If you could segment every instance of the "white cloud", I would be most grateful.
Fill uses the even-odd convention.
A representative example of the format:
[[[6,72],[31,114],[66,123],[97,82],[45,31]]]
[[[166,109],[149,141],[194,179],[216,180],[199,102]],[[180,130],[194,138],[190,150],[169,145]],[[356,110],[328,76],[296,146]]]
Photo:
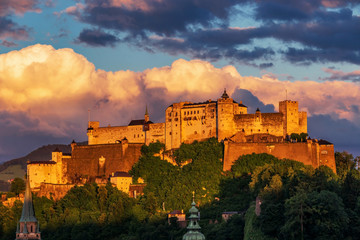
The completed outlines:
[[[87,115],[87,109],[92,109],[92,118],[101,121],[102,126],[108,123],[115,124],[124,124],[131,118],[140,118],[143,114],[145,103],[159,115],[163,115],[165,109],[160,109],[176,101],[203,101],[209,99],[215,99],[221,95],[225,87],[230,94],[238,88],[246,89],[250,91],[266,104],[273,104],[277,107],[279,101],[285,99],[285,88],[289,99],[298,100],[301,108],[310,114],[329,114],[336,118],[345,118],[359,125],[358,119],[359,115],[355,110],[360,108],[360,88],[358,83],[338,81],[326,81],[322,82],[308,81],[281,81],[270,75],[264,75],[260,78],[248,76],[241,76],[233,66],[228,66],[221,68],[216,68],[209,62],[198,60],[187,61],[182,59],[173,62],[171,66],[149,69],[142,72],[124,71],[108,72],[103,70],[99,70],[83,56],[76,53],[71,49],[55,49],[51,46],[43,45],[35,45],[19,50],[0,55],[0,112],[15,113],[22,112],[30,119],[35,120],[30,129],[34,131],[50,132],[58,136],[69,136],[85,134]],[[19,124],[19,129],[27,127]]]

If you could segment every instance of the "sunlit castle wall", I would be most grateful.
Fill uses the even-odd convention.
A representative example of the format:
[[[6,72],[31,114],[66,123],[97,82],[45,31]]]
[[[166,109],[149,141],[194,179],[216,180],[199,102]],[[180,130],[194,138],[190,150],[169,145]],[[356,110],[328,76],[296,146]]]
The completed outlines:
[[[191,143],[196,140],[201,141],[212,137],[216,137],[216,102],[209,101],[205,103],[185,104],[181,110],[181,142],[187,143]]]
[[[145,133],[142,125],[124,126],[115,126],[99,127],[99,122],[95,121],[89,123],[89,127],[87,132],[88,138],[88,145],[99,144],[104,144],[115,143],[125,138],[131,143],[145,143]]]
[[[36,188],[40,188],[40,183],[61,184],[67,184],[67,178],[65,177],[67,173],[66,164],[65,166],[63,162],[71,158],[71,156],[64,156],[62,152],[58,151],[52,152],[52,157],[51,161],[36,161],[28,162],[27,167],[27,173],[29,177],[30,181],[30,186],[32,189]]]
[[[307,116],[306,112],[299,112],[298,109],[298,102],[296,101],[287,100],[279,102],[279,112],[283,114],[284,128],[284,136],[285,138],[286,134],[297,133],[299,134],[303,132],[303,133],[307,133]]]

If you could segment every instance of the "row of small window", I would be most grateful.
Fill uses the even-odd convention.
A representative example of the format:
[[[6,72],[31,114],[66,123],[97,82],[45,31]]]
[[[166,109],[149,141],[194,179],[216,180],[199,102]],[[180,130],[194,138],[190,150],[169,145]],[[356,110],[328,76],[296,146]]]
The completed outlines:
[[[188,110],[190,111],[186,111],[182,112],[184,113],[184,115],[200,114],[200,110]],[[176,117],[178,116],[178,114],[176,111],[173,115],[170,111],[168,114],[169,117],[171,117],[172,115]],[[212,109],[212,112],[215,112],[215,109]],[[202,113],[205,113],[205,110],[203,110]]]
[[[134,134],[134,138],[137,138],[135,137],[139,138],[140,136],[140,134],[136,134],[138,135]],[[143,134],[141,134],[141,137],[143,137]]]
[[[194,134],[196,135],[199,133],[196,131],[194,131]],[[205,134],[205,130],[203,130],[202,133]],[[172,132],[169,132],[169,135],[172,135]],[[210,129],[209,134],[211,134],[211,130]],[[175,134],[177,135],[177,131]]]

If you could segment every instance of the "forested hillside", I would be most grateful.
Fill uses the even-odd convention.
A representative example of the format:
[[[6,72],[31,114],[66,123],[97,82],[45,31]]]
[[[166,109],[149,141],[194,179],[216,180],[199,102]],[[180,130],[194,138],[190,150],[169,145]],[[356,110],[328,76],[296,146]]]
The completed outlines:
[[[178,165],[174,166],[157,156],[164,146],[159,143],[143,146],[141,158],[131,171],[135,182],[140,176],[147,184],[144,190],[144,195],[134,200],[110,185],[100,186],[93,184],[73,188],[64,198],[57,202],[44,198],[34,197],[36,216],[39,221],[43,240],[53,239],[80,240],[86,239],[141,240],[181,239],[186,230],[179,228],[172,218],[170,226],[167,221],[167,213],[174,209],[188,211],[192,198],[192,191],[195,191],[195,198],[201,213],[200,225],[207,240],[263,239],[357,239],[360,235],[360,174],[355,168],[354,159],[351,155],[344,153],[337,153],[338,171],[339,175],[335,175],[328,167],[314,169],[301,163],[285,159],[281,160],[266,154],[255,154],[242,156],[234,164],[231,172],[222,172],[222,158],[223,146],[214,139],[184,145],[174,153]],[[22,204],[18,202],[11,208],[0,205],[0,240],[13,239],[16,231],[16,223],[20,217]],[[240,213],[226,222],[222,220],[221,213],[225,211],[236,211]],[[261,198],[261,212],[258,217],[255,213],[255,200]]]

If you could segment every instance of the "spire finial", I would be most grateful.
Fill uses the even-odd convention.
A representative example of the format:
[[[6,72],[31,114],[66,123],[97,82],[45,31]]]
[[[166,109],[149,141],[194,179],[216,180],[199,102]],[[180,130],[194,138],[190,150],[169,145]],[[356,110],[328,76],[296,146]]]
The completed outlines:
[[[149,115],[148,112],[148,108],[146,103],[146,106],[145,115]]]
[[[193,196],[193,202],[195,202],[195,191],[192,192]]]
[[[228,99],[229,97],[226,91],[226,88],[224,88],[224,91],[221,97],[225,99]]]

